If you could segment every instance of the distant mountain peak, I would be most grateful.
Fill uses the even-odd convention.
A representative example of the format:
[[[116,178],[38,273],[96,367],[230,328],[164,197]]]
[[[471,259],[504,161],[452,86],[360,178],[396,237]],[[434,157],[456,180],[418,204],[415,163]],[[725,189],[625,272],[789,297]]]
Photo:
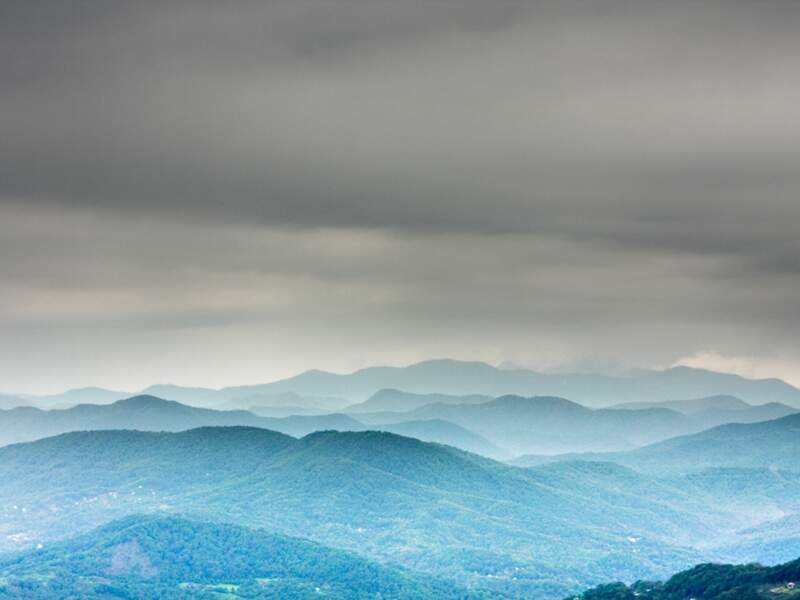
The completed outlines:
[[[112,403],[113,406],[165,406],[185,406],[178,402],[170,400],[168,400],[149,394],[141,394],[118,400]]]
[[[539,408],[560,408],[584,411],[590,410],[585,406],[562,397],[554,396],[531,396],[527,397],[519,395],[508,394],[497,398],[491,402],[491,404],[509,406]]]

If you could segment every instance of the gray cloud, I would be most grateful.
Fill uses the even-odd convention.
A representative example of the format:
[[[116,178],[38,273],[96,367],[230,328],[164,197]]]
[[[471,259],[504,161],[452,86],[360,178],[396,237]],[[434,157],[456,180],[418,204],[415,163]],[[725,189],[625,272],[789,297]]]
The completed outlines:
[[[659,2],[561,0],[548,2],[167,2],[111,3],[5,2],[0,12],[0,304],[1,358],[9,385],[25,387],[38,379],[34,365],[44,346],[87,348],[74,354],[88,379],[95,350],[126,336],[125,356],[142,358],[148,345],[156,342],[175,356],[136,373],[114,373],[115,382],[194,377],[190,367],[219,366],[219,338],[230,342],[241,365],[221,368],[214,382],[262,378],[255,362],[273,362],[264,377],[316,364],[340,369],[363,362],[411,360],[433,354],[550,363],[611,355],[627,364],[664,364],[704,350],[800,362],[791,333],[798,324],[800,188],[800,78],[800,5],[793,1]],[[79,383],[74,363],[53,381]],[[277,360],[268,348],[293,348],[297,357]],[[186,358],[200,343],[204,357]]]

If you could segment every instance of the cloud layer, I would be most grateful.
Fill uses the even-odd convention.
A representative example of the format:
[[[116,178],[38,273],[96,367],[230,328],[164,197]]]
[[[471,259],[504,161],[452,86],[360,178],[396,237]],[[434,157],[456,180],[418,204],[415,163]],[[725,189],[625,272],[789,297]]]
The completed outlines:
[[[800,324],[800,169],[800,78],[800,5],[789,0],[696,2],[562,1],[546,2],[408,2],[136,3],[121,7],[98,2],[6,2],[0,23],[0,181],[0,379],[5,389],[41,387],[43,368],[54,386],[96,382],[99,369],[111,385],[132,386],[160,378],[214,384],[269,378],[311,365],[340,369],[444,355],[549,365],[572,361],[667,365],[683,356],[712,352],[789,365],[800,363],[793,333]]]

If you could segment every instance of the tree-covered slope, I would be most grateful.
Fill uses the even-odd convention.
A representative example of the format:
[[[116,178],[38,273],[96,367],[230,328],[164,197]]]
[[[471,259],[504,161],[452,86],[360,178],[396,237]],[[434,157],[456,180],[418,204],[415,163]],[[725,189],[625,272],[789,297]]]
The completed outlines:
[[[665,582],[655,582],[639,581],[629,586],[619,583],[601,585],[576,596],[571,594],[567,600],[766,600],[792,599],[800,598],[800,559],[770,568],[757,564],[734,565],[722,564],[702,564],[673,576]]]
[[[658,576],[702,558],[687,545],[710,536],[728,517],[699,503],[675,486],[662,484],[611,464],[560,465],[534,470],[517,469],[447,447],[382,432],[318,432],[299,440],[260,428],[201,428],[181,433],[153,433],[129,431],[78,432],[0,449],[0,546],[7,550],[33,546],[84,531],[127,514],[143,512],[191,512],[213,521],[226,520],[295,535],[456,581],[460,584],[519,596],[552,597],[614,574],[618,578]]]
[[[552,598],[610,579],[657,578],[704,560],[737,556],[758,537],[738,535],[740,530],[779,518],[788,511],[800,512],[797,475],[790,472],[722,470],[668,479],[644,475],[613,463],[561,462],[530,469],[515,468],[448,447],[382,432],[318,432],[299,439],[262,429],[241,427],[211,428],[174,433],[123,431],[78,432],[0,449],[0,548],[8,550],[45,545],[132,513],[191,513],[210,521],[227,521],[301,537],[453,581],[466,588],[485,589],[515,597]],[[774,546],[776,557],[787,550]]]
[[[382,598],[407,599],[470,598],[478,595],[437,579],[369,561],[355,555],[304,540],[228,524],[202,522],[183,518],[136,515],[115,521],[81,536],[17,555],[0,557],[0,598],[25,598],[41,600],[86,599],[119,597],[135,599],[240,598],[304,598],[367,599]]]
[[[764,468],[800,471],[800,414],[794,414],[778,419],[755,423],[735,423],[718,426],[698,433],[680,436],[629,451],[619,452],[571,454],[549,457],[538,455],[520,456],[512,463],[519,466],[534,466],[553,461],[568,460],[612,461],[642,472],[663,476],[696,472],[711,468]]]
[[[615,461],[643,471],[665,474],[673,472],[691,472],[713,467],[759,467],[800,470],[800,414],[794,414],[775,420],[749,424],[726,424],[696,434],[679,437],[611,457]]]

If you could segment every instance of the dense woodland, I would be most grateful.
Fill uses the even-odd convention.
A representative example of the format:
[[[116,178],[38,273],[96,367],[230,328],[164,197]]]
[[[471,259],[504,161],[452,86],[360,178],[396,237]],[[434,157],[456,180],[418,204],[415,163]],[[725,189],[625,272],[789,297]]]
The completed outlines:
[[[800,598],[800,559],[780,565],[768,567],[757,564],[736,565],[714,564],[702,564],[673,576],[664,582],[652,582],[640,581],[628,586],[622,583],[606,584],[585,592],[577,597],[581,600],[684,600],[691,598],[698,600],[760,600],[786,598]],[[569,596],[566,600],[573,600],[576,596]]]
[[[109,524],[95,531],[44,550],[35,551],[0,561],[0,599],[36,598],[44,600],[111,598],[230,598],[389,598],[402,599],[487,597],[429,577],[411,574],[399,568],[379,565],[350,554],[299,539],[229,525],[204,523],[178,518],[157,518],[133,516]]]

